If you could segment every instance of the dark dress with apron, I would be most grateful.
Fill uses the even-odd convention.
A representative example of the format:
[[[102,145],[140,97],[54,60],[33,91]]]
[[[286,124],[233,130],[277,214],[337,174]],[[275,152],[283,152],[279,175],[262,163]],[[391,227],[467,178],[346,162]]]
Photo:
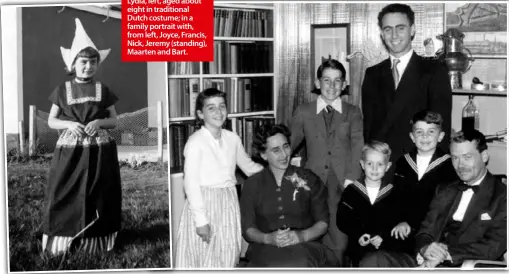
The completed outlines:
[[[47,249],[54,254],[68,250],[73,245],[90,252],[112,249],[118,232],[121,227],[121,180],[116,143],[107,129],[100,129],[94,137],[86,134],[78,136],[66,129],[61,132],[55,148],[46,189],[43,230],[43,250]],[[58,119],[78,122],[84,125],[97,119],[104,119],[109,117],[108,107],[112,106],[119,99],[108,88],[99,82],[92,80],[86,83],[78,83],[74,80],[66,82],[55,89],[48,99],[62,110]]]

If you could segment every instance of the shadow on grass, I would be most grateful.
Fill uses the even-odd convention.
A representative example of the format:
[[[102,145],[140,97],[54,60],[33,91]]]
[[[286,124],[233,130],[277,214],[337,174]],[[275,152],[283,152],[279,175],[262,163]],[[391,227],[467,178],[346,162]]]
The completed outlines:
[[[119,249],[124,249],[125,247],[143,243],[156,243],[160,242],[169,241],[170,239],[169,224],[157,224],[150,227],[139,229],[123,229],[119,232],[115,246]]]

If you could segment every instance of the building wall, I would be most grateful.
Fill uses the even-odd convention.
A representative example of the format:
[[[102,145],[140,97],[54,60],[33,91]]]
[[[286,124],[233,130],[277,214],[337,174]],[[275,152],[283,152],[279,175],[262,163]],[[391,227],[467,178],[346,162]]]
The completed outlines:
[[[21,40],[21,8],[9,6],[5,6],[1,8],[1,22],[2,26],[9,26],[2,29],[1,39],[2,57],[2,80],[4,111],[4,129],[6,134],[18,133],[18,122],[23,120],[23,99],[22,92],[23,88],[21,59],[22,61]]]

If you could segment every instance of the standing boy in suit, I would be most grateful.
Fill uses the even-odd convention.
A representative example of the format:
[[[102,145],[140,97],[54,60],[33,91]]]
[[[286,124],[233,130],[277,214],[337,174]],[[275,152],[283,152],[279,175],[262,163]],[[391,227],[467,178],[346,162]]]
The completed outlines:
[[[425,60],[413,51],[411,43],[415,34],[414,13],[409,6],[402,4],[390,4],[382,9],[378,16],[378,22],[381,32],[381,36],[390,54],[390,58],[366,70],[365,76],[362,88],[362,107],[364,122],[364,138],[366,142],[376,140],[388,143],[393,151],[391,161],[395,162],[401,155],[410,151],[413,145],[407,134],[411,131],[409,122],[415,112],[426,109],[439,113],[443,118],[443,125],[442,129],[445,133],[444,141],[440,147],[447,153],[451,126],[452,94],[446,66],[432,60]],[[389,175],[394,171],[389,171]]]
[[[507,249],[507,188],[505,184],[491,174],[486,167],[489,158],[485,136],[477,130],[463,132],[461,131],[452,136],[450,150],[453,165],[460,179],[452,183],[438,186],[434,197],[430,204],[429,210],[416,236],[416,257],[403,253],[381,251],[374,253],[361,264],[362,267],[413,267],[418,266],[432,268],[439,266],[450,267],[461,266],[464,260],[500,260]]]
[[[305,138],[307,151],[307,159],[305,167],[313,171],[328,187],[328,203],[331,218],[328,233],[323,237],[323,242],[334,251],[341,264],[343,263],[343,254],[347,246],[348,236],[337,229],[336,220],[337,206],[344,188],[350,183],[359,178],[360,174],[360,154],[364,144],[361,112],[359,108],[340,99],[341,90],[346,86],[346,71],[343,65],[335,59],[325,60],[317,71],[316,88],[321,90],[317,100],[299,106],[295,112],[291,124],[291,140],[292,150],[298,147]]]

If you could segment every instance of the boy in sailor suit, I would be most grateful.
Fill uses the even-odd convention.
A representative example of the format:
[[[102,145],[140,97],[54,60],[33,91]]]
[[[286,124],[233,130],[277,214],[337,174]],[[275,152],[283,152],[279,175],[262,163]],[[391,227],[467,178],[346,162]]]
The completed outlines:
[[[349,185],[345,190],[338,206],[337,217],[337,227],[349,236],[347,253],[352,262],[353,266],[358,266],[365,256],[378,250],[410,252],[411,244],[407,237],[397,234],[396,228],[408,222],[400,209],[407,207],[402,202],[401,194],[385,176],[391,165],[390,160],[391,150],[387,144],[379,141],[372,141],[363,147],[360,162],[365,174],[360,179]]]
[[[450,155],[445,153],[438,147],[438,143],[441,142],[445,134],[442,129],[443,120],[441,114],[431,111],[425,110],[416,113],[411,120],[412,130],[409,135],[416,147],[412,152],[404,154],[397,160],[395,170],[394,183],[403,193],[402,197],[406,197],[404,213],[408,222],[407,226],[401,225],[397,227],[398,233],[407,237],[411,232],[419,229],[420,225],[427,213],[430,202],[432,199],[437,185],[451,182],[458,179],[457,175],[452,164]]]

